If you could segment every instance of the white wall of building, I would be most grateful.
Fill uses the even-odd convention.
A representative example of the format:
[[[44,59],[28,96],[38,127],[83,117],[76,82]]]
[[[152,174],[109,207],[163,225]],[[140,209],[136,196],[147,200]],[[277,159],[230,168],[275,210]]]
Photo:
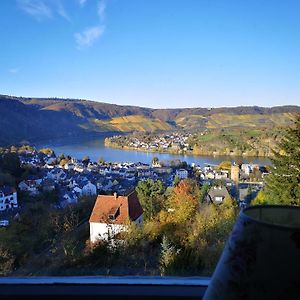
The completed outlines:
[[[180,170],[176,170],[176,177],[177,175],[180,179],[184,179],[188,178],[188,171],[184,169],[178,169]]]
[[[4,195],[1,191],[0,193],[0,211],[3,211],[7,209],[8,208],[16,208],[18,207],[17,198],[17,194],[16,192],[12,194],[5,196]]]
[[[108,240],[108,237],[112,237],[117,234],[121,232],[126,230],[126,225],[118,224],[112,224],[102,223],[90,222],[90,240],[93,244],[94,243],[98,240]],[[143,222],[143,215],[140,216],[140,217],[135,220],[136,225],[141,225]]]
[[[109,237],[112,237],[117,234],[124,230],[125,230],[126,225],[117,224],[97,223],[91,222],[90,225],[90,239],[92,243],[94,243],[98,240],[104,239],[102,240],[108,240]]]

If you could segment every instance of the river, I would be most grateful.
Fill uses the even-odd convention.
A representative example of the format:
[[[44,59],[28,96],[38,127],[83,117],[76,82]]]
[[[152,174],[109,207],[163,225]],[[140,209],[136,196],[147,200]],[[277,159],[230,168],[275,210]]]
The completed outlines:
[[[221,156],[202,156],[180,155],[173,155],[173,154],[145,152],[132,150],[124,150],[108,148],[104,146],[104,140],[107,135],[105,135],[98,137],[91,137],[69,138],[56,140],[52,140],[45,142],[35,143],[36,148],[40,149],[45,147],[53,149],[58,156],[63,153],[78,159],[81,159],[85,156],[89,156],[92,161],[96,161],[101,158],[108,162],[137,162],[150,163],[155,155],[160,161],[165,160],[179,159],[185,161],[189,164],[195,163],[202,167],[207,164],[216,165],[223,161],[229,161],[234,162],[241,160],[245,163],[253,163],[261,165],[270,165],[271,163],[268,158],[259,157]]]

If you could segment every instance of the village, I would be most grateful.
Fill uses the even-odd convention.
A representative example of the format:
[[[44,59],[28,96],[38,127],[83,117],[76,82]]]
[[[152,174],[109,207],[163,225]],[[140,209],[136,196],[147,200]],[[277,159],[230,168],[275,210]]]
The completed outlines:
[[[175,152],[177,153],[182,152],[184,153],[188,151],[192,150],[188,140],[192,135],[191,133],[177,132],[173,132],[168,134],[150,134],[142,135],[144,134],[124,135],[117,135],[106,139],[106,144],[115,147],[127,147],[131,149],[146,151],[159,152]]]
[[[87,157],[80,160],[62,154],[58,158],[51,149],[43,149],[39,151],[34,148],[18,153],[22,169],[35,170],[15,186],[0,186],[0,226],[9,226],[9,217],[20,211],[18,204],[18,192],[25,193],[33,199],[43,192],[56,191],[57,199],[53,205],[57,209],[63,208],[71,204],[76,204],[80,198],[86,196],[109,195],[115,194],[125,196],[134,190],[137,183],[148,179],[159,180],[167,187],[171,188],[178,181],[189,178],[195,179],[199,184],[208,186],[207,199],[215,203],[221,203],[228,196],[237,201],[240,207],[246,207],[263,186],[263,178],[268,174],[267,167],[251,164],[231,165],[230,161],[216,166],[207,165],[203,167],[194,164],[190,165],[178,160],[160,162],[157,158],[153,158],[152,164],[124,162],[106,162],[101,159],[97,162],[93,162]]]

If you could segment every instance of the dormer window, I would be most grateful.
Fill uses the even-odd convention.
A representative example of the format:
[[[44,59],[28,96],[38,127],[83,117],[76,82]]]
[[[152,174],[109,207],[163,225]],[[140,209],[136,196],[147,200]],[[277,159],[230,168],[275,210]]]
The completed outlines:
[[[108,218],[109,218],[110,221],[114,221],[115,219],[115,215],[113,214],[109,214]]]
[[[108,220],[111,221],[115,221],[116,219],[120,213],[120,209],[119,207],[115,207],[111,209],[108,215]]]

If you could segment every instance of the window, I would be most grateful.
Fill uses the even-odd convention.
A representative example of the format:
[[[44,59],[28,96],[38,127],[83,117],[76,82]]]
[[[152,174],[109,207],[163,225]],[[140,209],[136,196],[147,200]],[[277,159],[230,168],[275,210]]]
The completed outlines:
[[[106,276],[211,277],[238,213],[255,201],[264,201],[265,178],[272,172],[270,159],[277,142],[282,140],[284,130],[292,124],[292,118],[300,112],[300,87],[296,79],[300,77],[299,42],[295,34],[300,25],[298,14],[300,4],[290,0],[274,2],[270,11],[268,4],[258,0],[246,1],[190,1],[186,4],[178,0],[153,1],[67,0],[17,0],[0,2],[1,41],[8,47],[0,47],[0,56],[4,62],[0,72],[1,91],[0,104],[0,220],[9,220],[9,225],[0,229],[0,273],[4,276]],[[105,212],[92,215],[97,195],[104,195]],[[110,239],[97,241],[97,237],[110,233],[107,225],[117,234],[119,241],[112,245]],[[118,203],[118,198],[127,196],[134,191],[138,194],[131,202]]]

